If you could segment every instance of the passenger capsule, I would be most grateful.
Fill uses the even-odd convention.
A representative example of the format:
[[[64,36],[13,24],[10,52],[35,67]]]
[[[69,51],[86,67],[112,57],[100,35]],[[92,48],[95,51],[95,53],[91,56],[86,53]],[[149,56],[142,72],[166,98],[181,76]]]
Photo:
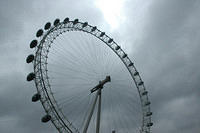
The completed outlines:
[[[151,104],[150,100],[149,102],[148,100],[145,104],[145,106],[147,106]]]
[[[79,20],[77,19],[76,18],[73,22],[73,25],[77,24]]]
[[[56,18],[58,19],[55,19],[54,23],[54,27],[55,26],[60,23],[60,19]]]
[[[114,40],[110,38],[108,41],[108,43],[110,43]]]
[[[131,67],[129,66],[133,66],[133,65],[132,61],[128,66]]]
[[[36,37],[39,37],[43,35],[43,30],[41,29],[39,29],[36,34]]]
[[[123,58],[127,57],[127,54],[125,54],[121,57]]]
[[[138,74],[140,73],[136,71],[134,74],[134,76],[140,75]]]
[[[45,30],[47,30],[51,27],[51,23],[49,22],[47,22],[44,27]]]
[[[32,102],[37,102],[39,99],[40,101],[41,95],[38,93],[37,93],[33,95],[32,98]]]
[[[36,41],[38,40],[33,40],[30,44],[30,48],[32,48],[36,47],[38,42]]]
[[[88,24],[86,21],[84,24],[83,22],[82,28],[86,27]]]
[[[91,32],[94,32],[97,28],[95,25],[91,30]]]
[[[47,114],[48,115],[43,116],[41,120],[44,124],[45,123],[51,120],[51,116]]]
[[[27,81],[31,81],[35,78],[35,74],[32,72],[33,73],[29,73],[27,77]]]
[[[34,55],[32,54],[30,55],[26,58],[26,62],[29,63],[31,63],[34,59]]]
[[[149,123],[147,123],[147,127],[153,126],[153,123],[151,122]]]
[[[145,83],[142,81],[137,84],[140,86],[144,84]]]
[[[147,111],[146,116],[151,116],[152,114],[152,112],[148,112]]]
[[[105,34],[105,32],[101,32],[100,37],[103,37]]]
[[[69,22],[69,18],[68,17],[64,19],[64,23],[68,23]]]
[[[143,93],[142,91],[142,95],[147,95],[148,91],[144,91]]]
[[[116,46],[115,50],[119,50],[120,48],[120,46]]]

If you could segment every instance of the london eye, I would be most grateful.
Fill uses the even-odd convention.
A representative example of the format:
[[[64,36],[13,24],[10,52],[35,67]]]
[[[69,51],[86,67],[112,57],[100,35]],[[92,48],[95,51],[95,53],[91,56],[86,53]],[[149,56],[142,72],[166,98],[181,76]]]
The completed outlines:
[[[36,33],[36,38],[30,42],[30,48],[33,49],[33,53],[26,58],[27,63],[33,64],[33,71],[27,75],[27,81],[34,81],[37,91],[32,97],[32,101],[35,102],[40,101],[45,111],[45,114],[40,121],[45,122],[51,121],[59,133],[151,133],[150,129],[153,124],[151,120],[152,113],[150,107],[151,103],[148,97],[148,92],[141,77],[134,64],[128,56],[116,42],[104,32],[100,30],[95,26],[88,25],[88,22],[81,22],[77,19],[73,20],[69,20],[69,18],[65,18],[62,22],[57,18],[53,23],[47,22],[43,29],[39,29]]]

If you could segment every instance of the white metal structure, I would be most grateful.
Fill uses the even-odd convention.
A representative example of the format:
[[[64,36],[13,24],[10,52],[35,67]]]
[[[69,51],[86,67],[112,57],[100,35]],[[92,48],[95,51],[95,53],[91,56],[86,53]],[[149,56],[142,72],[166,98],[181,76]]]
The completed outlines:
[[[87,22],[83,23],[78,21],[78,18],[71,22],[68,17],[62,22],[58,19],[54,20],[54,25],[48,22],[44,27],[45,31],[41,29],[36,33],[37,40],[33,40],[30,45],[30,48],[35,48],[35,53],[28,56],[26,60],[29,63],[33,62],[34,71],[27,76],[27,81],[34,80],[38,92],[31,98],[33,102],[40,100],[45,110],[46,114],[42,119],[42,123],[51,120],[54,125],[60,133],[106,133],[104,132],[129,133],[150,133],[150,128],[153,124],[151,121],[151,117],[152,113],[150,109],[150,102],[148,97],[148,93],[140,76],[133,63],[127,55],[115,41],[97,28],[96,26],[90,26]],[[98,56],[99,53],[104,53],[100,56]]]

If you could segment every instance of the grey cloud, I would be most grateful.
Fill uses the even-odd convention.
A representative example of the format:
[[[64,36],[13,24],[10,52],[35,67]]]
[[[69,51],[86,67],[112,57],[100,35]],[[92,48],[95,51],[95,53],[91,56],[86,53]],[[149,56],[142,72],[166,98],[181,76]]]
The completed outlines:
[[[130,55],[144,80],[146,86],[150,93],[150,100],[152,101],[153,119],[154,124],[152,132],[158,133],[179,132],[183,133],[194,132],[198,132],[200,123],[199,113],[200,109],[198,103],[200,94],[199,89],[200,84],[198,80],[200,77],[199,66],[200,68],[199,58],[200,48],[199,41],[200,29],[199,20],[199,11],[200,13],[199,1],[191,0],[192,1],[183,0],[167,1],[161,0],[159,1],[152,1],[148,3],[144,2],[146,12],[141,16],[133,17],[131,1],[127,6],[128,10],[126,13],[128,19],[119,31],[113,31],[114,36],[122,36],[124,39],[118,39],[119,43],[125,41],[132,46],[134,51]],[[38,103],[33,104],[30,99],[36,90],[33,84],[29,84],[25,82],[26,74],[33,68],[29,65],[25,65],[25,57],[31,52],[28,45],[31,40],[35,38],[35,33],[37,29],[42,28],[47,21],[53,22],[56,17],[63,19],[66,17],[73,18],[79,18],[84,21],[87,21],[93,25],[101,26],[101,24],[105,24],[103,17],[99,10],[94,7],[91,1],[60,1],[56,2],[50,1],[22,1],[1,1],[0,15],[1,19],[0,26],[1,24],[0,38],[1,42],[0,47],[1,57],[0,55],[1,62],[0,81],[1,85],[0,94],[0,103],[1,107],[0,114],[0,131],[4,133],[17,132],[56,132],[52,124],[41,124],[40,119],[44,112],[40,104]],[[137,18],[141,20],[138,28],[134,25]],[[8,124],[11,128],[8,129]],[[108,29],[103,30],[107,32]]]
[[[200,66],[199,60],[198,60],[200,51],[199,38],[200,33],[199,30],[199,1],[181,1],[177,0],[175,1],[162,1],[156,2],[154,1],[149,5],[145,20],[142,35],[138,42],[138,46],[136,52],[132,54],[136,63],[137,68],[141,71],[142,76],[150,93],[150,98],[152,101],[152,109],[154,113],[153,120],[155,124],[153,128],[153,132],[197,132],[199,123],[197,115],[199,108],[197,104],[200,91],[198,89],[200,85],[198,80],[200,76],[200,72],[198,70]],[[182,104],[184,106],[178,111],[171,111],[180,108],[178,102],[176,106],[172,106],[176,101],[177,100],[186,99]],[[188,100],[189,96],[193,98],[193,101]],[[193,107],[189,107],[188,105],[194,105]],[[188,115],[183,113],[187,111]]]
[[[1,62],[0,79],[1,87],[0,92],[0,103],[1,107],[0,112],[0,132],[4,133],[19,132],[29,133],[34,132],[40,133],[51,132],[56,132],[56,130],[51,123],[45,124],[41,123],[41,118],[45,113],[40,103],[32,103],[31,100],[32,95],[37,91],[33,83],[26,83],[26,74],[32,71],[32,65],[25,64],[26,56],[32,52],[29,48],[29,44],[31,40],[35,38],[35,33],[39,28],[43,28],[44,24],[48,21],[53,22],[57,18],[64,19],[66,16],[72,19],[79,18],[84,21],[88,20],[90,22],[94,24],[98,24],[98,22],[101,22],[101,13],[92,6],[86,3],[92,3],[92,1],[86,2],[78,1],[60,1],[56,2],[50,1],[26,1],[22,0],[16,1],[4,1],[4,0],[0,2],[0,15],[1,19],[0,23],[1,27],[0,34],[0,41],[1,39],[0,50],[1,55],[0,58]],[[82,14],[88,14],[86,15],[80,15]]]

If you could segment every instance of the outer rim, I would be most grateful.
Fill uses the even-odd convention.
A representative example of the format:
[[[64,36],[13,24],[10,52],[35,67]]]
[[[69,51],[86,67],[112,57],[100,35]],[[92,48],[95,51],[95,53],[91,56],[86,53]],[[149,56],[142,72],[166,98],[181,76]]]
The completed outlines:
[[[34,62],[35,83],[38,93],[42,95],[40,100],[47,114],[51,115],[52,117],[51,121],[60,133],[79,133],[79,132],[67,119],[63,114],[56,101],[51,90],[51,87],[49,83],[47,71],[47,60],[50,46],[56,38],[57,37],[64,32],[75,31],[79,31],[88,33],[96,37],[106,44],[109,47],[114,51],[124,64],[128,70],[131,75],[131,76],[134,81],[138,91],[141,103],[143,118],[142,117],[141,133],[149,133],[150,131],[150,126],[147,125],[152,122],[151,121],[151,116],[147,116],[146,114],[151,111],[150,110],[150,104],[147,93],[145,95],[146,89],[140,76],[134,65],[128,56],[124,57],[122,56],[126,54],[120,47],[117,51],[116,47],[118,46],[116,42],[112,40],[109,44],[110,37],[105,34],[103,37],[100,37],[101,31],[98,29],[94,30],[96,31],[91,31],[93,27],[92,25],[83,26],[84,23],[80,22],[73,24],[74,21],[70,21],[66,22],[62,22],[52,27],[47,31],[42,36],[38,46],[36,50]],[[63,119],[64,117],[66,120],[65,122]]]

